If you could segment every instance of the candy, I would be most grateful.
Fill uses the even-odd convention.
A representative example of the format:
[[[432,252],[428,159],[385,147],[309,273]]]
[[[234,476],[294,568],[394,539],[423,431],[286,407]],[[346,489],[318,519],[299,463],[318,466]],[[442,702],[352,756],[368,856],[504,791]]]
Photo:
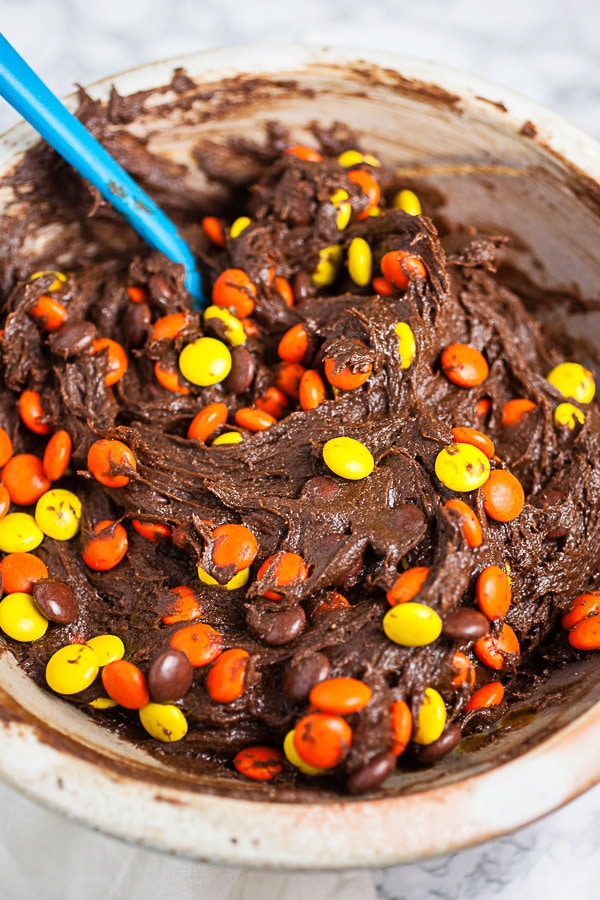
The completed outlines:
[[[229,523],[217,527],[213,531],[211,537],[213,543],[212,550],[212,558],[215,565],[222,567],[235,566],[236,573],[246,569],[252,564],[258,551],[258,542],[252,531],[247,526]]]
[[[107,571],[118,565],[126,555],[128,547],[127,533],[120,523],[109,520],[103,520],[94,525],[93,534],[87,541],[82,552],[82,558],[88,567],[97,571]]]
[[[304,774],[310,777],[322,775],[326,773],[326,769],[312,766],[307,763],[301,758],[296,749],[294,744],[295,736],[295,728],[287,733],[283,743],[283,748],[285,756],[288,762]]]
[[[238,772],[248,778],[259,781],[269,781],[282,772],[284,759],[282,752],[276,748],[263,745],[257,745],[245,749],[237,753],[233,760],[233,765]]]
[[[331,285],[337,277],[342,258],[342,250],[340,246],[336,244],[321,249],[319,252],[319,260],[316,267],[311,276],[314,283],[321,287],[325,287]]]
[[[191,686],[193,679],[193,668],[186,655],[178,650],[170,649],[165,651],[155,658],[150,667],[148,674],[148,687],[153,700],[159,703],[166,703],[181,699]]]
[[[326,357],[324,361],[324,369],[327,380],[332,386],[341,390],[352,390],[359,387],[367,381],[372,371],[372,364],[369,363],[355,371],[348,366],[337,369],[337,365],[334,359]]]
[[[380,200],[381,194],[380,186],[373,176],[367,171],[360,169],[354,169],[348,173],[348,178],[361,188],[368,198],[368,202],[364,209],[359,213],[358,218],[363,219],[368,217],[374,209],[376,209]]]
[[[486,380],[489,374],[489,367],[487,361],[481,352],[472,346],[461,343],[453,343],[446,347],[441,354],[441,367],[446,377],[456,385],[467,388],[478,386]]]
[[[490,475],[490,464],[486,455],[478,448],[471,444],[461,443],[451,443],[439,452],[435,461],[435,473],[440,482],[448,489],[460,492],[470,492],[480,487],[487,482]]]
[[[42,541],[44,537],[43,533],[32,516],[26,513],[16,512],[7,514],[0,521],[0,551],[6,553],[27,552],[35,549]]]
[[[296,724],[293,742],[294,748],[303,762],[317,768],[330,769],[338,765],[342,760],[352,745],[353,738],[351,726],[340,716],[317,712],[312,712],[300,719]]]
[[[375,755],[363,766],[353,771],[346,781],[346,790],[353,795],[365,793],[373,790],[383,783],[395,768],[396,764],[396,755],[391,752],[384,752]]]
[[[169,644],[172,649],[179,650],[185,654],[194,668],[202,667],[214,661],[222,652],[223,637],[221,633],[206,623],[195,623],[182,627],[171,636]]]
[[[32,390],[25,390],[21,395],[18,403],[19,413],[22,421],[30,430],[37,434],[44,435],[50,433],[51,427],[46,418],[39,392]]]
[[[6,429],[0,427],[0,467],[4,467],[12,455],[13,451],[13,446],[12,441]]]
[[[95,653],[100,667],[104,667],[110,663],[120,660],[125,656],[125,646],[122,640],[119,636],[112,634],[102,634],[92,637],[86,641],[86,645],[92,649]]]
[[[410,740],[413,728],[413,720],[411,710],[405,700],[397,700],[392,703],[390,713],[390,726],[393,740],[392,749],[392,753],[396,756],[401,755],[405,750]]]
[[[50,488],[51,484],[44,472],[42,460],[38,456],[28,453],[14,454],[5,465],[2,471],[2,482],[8,491],[12,502],[17,505],[29,506],[37,502],[44,492]]]
[[[521,652],[518,639],[512,628],[507,623],[503,623],[498,633],[490,633],[480,638],[474,645],[475,655],[487,666],[495,670],[503,670],[506,666],[506,655],[517,655]]]
[[[69,624],[76,620],[79,614],[79,604],[74,591],[67,582],[49,578],[42,578],[33,583],[32,594],[36,605],[42,614],[49,620],[59,624]]]
[[[11,638],[20,642],[28,642],[37,640],[44,635],[48,627],[48,619],[38,608],[32,595],[24,592],[8,593],[0,602],[0,629]]]
[[[60,479],[67,471],[70,461],[72,449],[72,440],[69,434],[66,430],[60,429],[54,433],[48,442],[44,451],[42,463],[44,473],[50,481],[55,481]]]
[[[421,259],[408,251],[400,249],[388,252],[381,258],[380,265],[381,270],[384,277],[388,283],[401,290],[406,290],[411,279],[422,279],[426,277],[426,269]]]
[[[308,577],[308,568],[303,558],[298,554],[286,551],[279,551],[278,553],[265,559],[259,568],[257,574],[257,580],[268,578],[270,583],[277,587],[284,587],[305,581]],[[272,590],[264,590],[262,595],[273,600],[281,600],[281,594]]]
[[[213,664],[207,673],[206,684],[207,691],[213,702],[226,703],[232,703],[244,693],[246,676],[251,655],[246,650],[239,648],[232,648],[223,652]]]
[[[455,443],[464,443],[471,444],[479,449],[490,459],[495,455],[495,446],[492,440],[482,432],[473,428],[462,426],[458,426],[451,429],[453,438]]]
[[[139,667],[125,659],[117,659],[106,664],[102,670],[102,682],[107,694],[121,706],[127,709],[140,709],[148,703],[150,698],[146,677]]]
[[[339,231],[345,230],[350,222],[352,211],[351,203],[349,201],[349,195],[347,191],[340,188],[333,192],[330,196],[330,202],[335,206],[338,211],[336,219],[336,225]]]
[[[585,424],[585,415],[578,407],[573,404],[568,402],[557,404],[553,414],[553,418],[554,424],[558,427],[565,427],[572,431],[579,425]]]
[[[204,324],[206,328],[212,328],[219,336],[223,336],[228,343],[234,347],[243,345],[247,339],[241,320],[227,309],[213,305],[206,308],[204,312]]]
[[[430,571],[430,567],[416,566],[407,569],[400,574],[386,594],[387,601],[392,606],[412,600],[418,594],[426,580]]]
[[[309,338],[305,323],[298,323],[286,331],[280,340],[277,347],[277,352],[279,356],[283,361],[291,363],[302,363],[308,350],[309,344]]]
[[[152,341],[169,340],[173,340],[185,330],[188,323],[188,319],[185,313],[178,312],[166,315],[156,320],[152,328],[151,337]]]
[[[305,411],[316,408],[322,403],[325,398],[325,385],[318,371],[309,369],[302,373],[299,385],[299,401],[301,408]]]
[[[431,687],[427,687],[417,716],[416,725],[412,740],[416,743],[422,745],[429,745],[438,740],[444,731],[447,715],[444,700],[437,690]]]
[[[396,193],[392,201],[392,206],[395,208],[401,209],[411,216],[422,215],[422,210],[420,201],[417,195],[410,189],[402,189]]]
[[[400,365],[402,369],[408,369],[414,361],[416,354],[416,343],[414,333],[409,325],[404,322],[399,322],[394,326],[394,331],[398,338],[398,352],[400,359]]]
[[[368,477],[374,469],[375,464],[373,456],[366,446],[357,440],[350,437],[341,436],[328,440],[323,447],[322,453],[324,461],[330,470],[335,474],[347,480],[358,480]]]
[[[232,363],[231,353],[227,346],[221,341],[210,337],[201,337],[184,347],[179,356],[179,367],[182,375],[192,384],[204,387],[222,382],[230,372]]]
[[[228,268],[221,272],[214,283],[212,293],[212,300],[215,305],[228,309],[241,319],[252,314],[255,304],[257,293],[256,287],[250,278],[243,270],[235,268]]]
[[[121,344],[114,340],[107,337],[102,337],[93,340],[90,351],[91,355],[102,354],[105,359],[105,373],[104,382],[106,386],[110,387],[116,384],[122,379],[126,372],[128,367],[128,356]]]
[[[246,216],[238,216],[232,223],[229,230],[230,236],[235,239],[245,230],[253,223],[250,218]]]
[[[242,587],[248,582],[250,573],[248,567],[239,571],[234,575],[224,584],[222,584],[205,570],[202,566],[198,566],[197,571],[199,579],[203,584],[225,588],[228,590],[236,590]]]
[[[483,569],[476,582],[476,597],[478,606],[487,619],[492,621],[503,618],[509,610],[512,600],[512,593],[509,579],[505,572],[497,566],[491,565]]]
[[[591,403],[595,394],[595,379],[593,373],[581,364],[573,362],[563,362],[552,369],[547,376],[548,382],[565,397],[583,404]]]
[[[198,440],[204,442],[208,440],[221,425],[226,423],[228,416],[228,409],[225,403],[217,401],[209,404],[198,411],[189,426],[187,434],[188,438]]]
[[[423,604],[410,601],[393,607],[384,615],[383,626],[386,636],[395,643],[405,646],[413,647],[427,645],[437,640],[442,630],[442,621],[439,615],[431,608]]]
[[[38,557],[31,553],[25,552],[10,552],[0,560],[0,572],[3,588],[6,593],[17,592],[33,593],[33,586],[39,580],[48,577],[48,570],[44,562]]]
[[[330,662],[325,654],[318,652],[313,652],[299,660],[292,659],[286,668],[283,678],[283,691],[286,697],[293,701],[305,701],[308,697],[309,693],[313,686],[327,678],[330,671]]]
[[[483,542],[483,536],[481,524],[476,514],[467,503],[457,498],[447,501],[444,505],[447,509],[451,509],[458,513],[461,519],[461,526],[464,537],[469,547],[476,548],[480,546]]]
[[[46,667],[46,680],[50,688],[57,693],[65,695],[70,695],[79,693],[91,685],[97,677],[99,670],[98,658],[93,650],[84,644],[74,643],[61,648],[50,657]]]
[[[322,712],[343,716],[361,711],[372,699],[372,690],[367,684],[355,678],[349,677],[338,677],[322,680],[310,690],[309,701],[313,707]]]
[[[108,487],[116,488],[126,486],[130,481],[131,477],[138,467],[133,451],[122,441],[111,439],[101,439],[94,442],[89,449],[87,459],[88,468],[96,480]]]
[[[522,511],[525,499],[523,487],[517,478],[510,472],[498,469],[491,472],[482,490],[483,504],[486,514],[494,520],[502,522],[510,522],[517,518]]]
[[[501,704],[504,697],[505,689],[501,682],[497,681],[492,681],[478,689],[471,697],[464,710],[469,711],[477,709],[488,708]]]
[[[503,427],[511,427],[519,424],[524,421],[525,417],[536,408],[536,404],[531,400],[524,398],[515,398],[504,403],[502,410],[502,416],[501,420]]]
[[[143,727],[154,739],[168,743],[175,742],[183,739],[188,732],[188,723],[182,711],[176,705],[151,702],[139,710],[139,718]]]
[[[359,237],[354,237],[350,243],[348,250],[348,255],[347,259],[348,269],[351,279],[359,286],[363,287],[367,285],[371,279],[372,267],[372,251],[367,241]]]
[[[81,501],[73,492],[62,489],[51,489],[42,495],[37,502],[35,509],[35,521],[44,534],[56,540],[70,540],[78,533],[82,511]]]

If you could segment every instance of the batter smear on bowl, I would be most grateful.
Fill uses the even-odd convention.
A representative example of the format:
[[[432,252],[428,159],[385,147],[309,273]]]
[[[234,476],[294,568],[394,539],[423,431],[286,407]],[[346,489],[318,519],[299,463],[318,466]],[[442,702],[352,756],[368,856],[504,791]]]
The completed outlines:
[[[298,145],[274,125],[263,144],[243,147],[258,173],[250,185],[230,184],[227,201],[186,224],[211,305],[198,311],[183,287],[183,270],[142,246],[131,252],[106,208],[69,244],[68,228],[53,256],[14,266],[9,246],[3,260],[0,566],[4,595],[0,603],[2,637],[34,680],[148,750],[190,771],[230,773],[231,782],[317,783],[325,790],[365,793],[379,787],[397,769],[431,765],[454,751],[464,737],[490,729],[544,672],[600,645],[600,596],[589,582],[600,557],[600,522],[593,498],[600,492],[600,436],[592,372],[550,347],[517,296],[494,277],[503,238],[439,236],[416,184],[403,184],[385,162],[362,150],[345,128],[316,129],[314,146]],[[54,179],[54,154],[37,148],[5,183],[17,188],[35,174],[41,198],[29,204],[41,227],[87,213],[86,187]],[[197,159],[226,182],[215,157]],[[99,114],[89,100],[82,115]]]

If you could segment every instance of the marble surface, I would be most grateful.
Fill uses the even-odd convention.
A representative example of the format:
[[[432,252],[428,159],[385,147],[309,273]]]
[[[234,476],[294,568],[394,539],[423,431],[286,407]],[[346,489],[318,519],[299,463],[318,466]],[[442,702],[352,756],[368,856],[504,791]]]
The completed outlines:
[[[480,0],[426,0],[418,4],[401,0],[306,0],[293,6],[277,0],[180,0],[175,4],[152,0],[0,0],[2,31],[59,94],[113,72],[153,60],[207,48],[243,43],[306,43],[382,49],[438,61],[485,77],[545,104],[591,134],[600,137],[600,23],[596,0],[577,0],[565,7],[564,0],[505,0],[497,5]],[[388,900],[522,900],[558,900],[571,893],[580,900],[598,897],[597,874],[600,861],[600,785],[555,813],[513,835],[450,856],[370,873],[350,873],[342,880],[309,875],[257,875],[169,859],[89,832],[48,812],[5,785],[0,785],[0,900],[61,900],[129,897],[194,898],[284,900],[348,900],[352,898]],[[0,101],[0,132],[17,117]]]

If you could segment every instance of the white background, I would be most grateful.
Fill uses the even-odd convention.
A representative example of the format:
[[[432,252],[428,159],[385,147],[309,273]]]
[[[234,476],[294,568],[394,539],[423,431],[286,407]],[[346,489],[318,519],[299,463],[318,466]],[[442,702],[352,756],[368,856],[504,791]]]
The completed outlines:
[[[306,0],[289,4],[282,0],[55,0],[0,0],[0,22],[3,32],[55,91],[62,95],[103,76],[150,61],[207,48],[248,43],[307,43],[387,50],[441,62],[486,77],[541,102],[596,137],[600,137],[600,17],[596,0],[412,0]],[[0,900],[100,900],[150,898],[186,900],[309,900],[484,900],[560,900],[569,895],[585,900],[599,897],[598,868],[600,861],[600,786],[554,814],[512,836],[448,857],[374,873],[350,874],[344,879],[305,875],[250,874],[169,859],[91,833],[42,809],[10,788],[0,785]],[[17,117],[0,100],[0,131],[15,121]]]

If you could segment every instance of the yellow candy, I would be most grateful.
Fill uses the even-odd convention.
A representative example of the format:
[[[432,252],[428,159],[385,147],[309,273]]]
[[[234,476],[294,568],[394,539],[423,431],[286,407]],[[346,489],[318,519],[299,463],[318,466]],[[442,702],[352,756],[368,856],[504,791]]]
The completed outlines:
[[[90,701],[89,706],[95,709],[102,710],[113,708],[117,705],[116,701],[111,698],[102,696]]]
[[[77,496],[70,491],[62,489],[51,489],[43,494],[38,500],[35,510],[35,521],[45,535],[58,540],[68,540],[74,537],[79,530],[82,508],[81,502]]]
[[[295,729],[291,729],[287,734],[284,740],[283,747],[284,753],[288,761],[296,768],[304,774],[310,776],[317,776],[326,773],[326,769],[313,766],[303,761],[297,752],[294,743],[294,739]]]
[[[43,533],[32,515],[20,512],[14,512],[7,515],[0,520],[0,551],[7,553],[20,552],[27,552],[33,550],[40,545],[44,537]]]
[[[98,658],[92,648],[84,644],[74,643],[61,648],[52,655],[46,667],[46,680],[50,688],[57,693],[65,695],[71,695],[83,691],[93,683],[98,674],[99,668]]]
[[[202,583],[213,586],[217,586],[229,590],[234,590],[242,587],[249,581],[249,567],[241,570],[237,573],[227,582],[223,585],[216,581],[202,566],[198,566],[197,571],[199,579]]]
[[[347,191],[340,188],[333,193],[330,197],[330,201],[338,210],[336,221],[337,228],[341,231],[345,230],[351,220],[352,208],[349,199],[349,195]]]
[[[585,421],[585,415],[578,407],[569,402],[559,403],[555,409],[553,416],[554,422],[557,427],[565,426],[570,430],[574,430],[577,424],[583,424]]]
[[[412,647],[423,646],[432,643],[440,636],[442,629],[442,621],[439,615],[429,606],[415,602],[405,602],[397,605],[388,610],[383,619],[383,628],[387,637],[395,643],[404,646]]]
[[[236,218],[230,227],[230,236],[234,238],[238,237],[251,223],[251,219],[245,215],[240,217]]]
[[[417,717],[416,728],[412,738],[415,743],[425,745],[435,742],[443,733],[447,717],[445,704],[443,699],[436,689],[429,687],[425,689],[423,701]]]
[[[246,342],[247,337],[241,321],[228,310],[224,308],[214,305],[207,307],[204,313],[204,321],[205,325],[210,324],[211,320],[218,319],[224,324],[225,336],[231,346],[240,346]]]
[[[209,337],[201,337],[184,347],[179,356],[179,368],[184,377],[193,384],[205,387],[222,382],[231,371],[232,359],[230,350],[222,341]]]
[[[490,464],[488,459],[482,451],[473,445],[464,443],[451,443],[438,454],[435,463],[435,474],[443,485],[453,491],[466,492],[477,489],[487,481],[490,473]]]
[[[376,167],[380,167],[381,163],[377,158],[370,154],[363,154],[359,151],[355,149],[345,151],[338,156],[338,161],[343,167],[348,168],[363,163]]]
[[[341,248],[338,244],[323,248],[319,252],[319,261],[311,277],[314,283],[320,286],[327,286],[333,283],[337,276],[343,253]]]
[[[48,620],[39,610],[32,595],[22,592],[15,592],[6,595],[0,603],[0,629],[12,639],[22,642],[29,642],[37,640],[44,635],[48,627]]]
[[[225,432],[213,439],[211,446],[215,446],[235,444],[242,442],[243,438],[239,432]]]
[[[359,237],[354,237],[351,242],[348,249],[348,268],[350,276],[357,286],[366,286],[369,282],[371,278],[372,268],[372,251],[367,241]]]
[[[187,734],[188,726],[187,720],[181,710],[176,705],[151,702],[139,710],[139,718],[144,729],[154,738],[163,742],[174,742],[182,739]]]
[[[86,646],[90,647],[96,655],[100,667],[106,666],[111,662],[119,660],[123,658],[125,653],[125,647],[123,641],[117,635],[109,634],[101,634],[90,639],[86,642]]]
[[[408,189],[402,189],[393,198],[392,207],[400,209],[413,216],[421,215],[422,209],[420,201],[417,195],[412,191]]]
[[[29,281],[34,281],[43,276],[47,275],[51,275],[55,276],[55,280],[51,284],[46,290],[49,292],[55,292],[61,289],[68,279],[64,273],[53,270],[44,270],[35,273],[29,276]]]
[[[595,381],[593,373],[579,363],[569,362],[564,362],[553,368],[547,377],[548,382],[552,385],[564,396],[584,404],[590,403],[593,399],[595,394]]]
[[[416,343],[414,333],[408,324],[404,322],[398,322],[393,330],[398,337],[398,352],[400,359],[400,364],[402,369],[408,369],[412,364],[416,355]]]
[[[349,437],[340,436],[329,440],[325,443],[322,453],[324,461],[330,470],[341,477],[350,480],[359,480],[370,475],[374,467],[374,459],[367,447],[357,440]]]

